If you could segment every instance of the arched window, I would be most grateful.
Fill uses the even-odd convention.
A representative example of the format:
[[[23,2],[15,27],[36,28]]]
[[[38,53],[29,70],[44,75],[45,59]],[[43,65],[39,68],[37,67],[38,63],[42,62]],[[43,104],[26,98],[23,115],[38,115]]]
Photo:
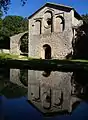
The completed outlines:
[[[50,11],[46,11],[44,15],[44,33],[50,33],[54,30],[53,29],[52,22],[53,24],[52,16],[52,12]]]
[[[57,16],[56,19],[56,32],[62,32],[64,30],[65,26],[65,22],[63,17],[61,16]]]
[[[41,21],[40,20],[36,20],[35,23],[35,34],[37,35],[41,34]]]

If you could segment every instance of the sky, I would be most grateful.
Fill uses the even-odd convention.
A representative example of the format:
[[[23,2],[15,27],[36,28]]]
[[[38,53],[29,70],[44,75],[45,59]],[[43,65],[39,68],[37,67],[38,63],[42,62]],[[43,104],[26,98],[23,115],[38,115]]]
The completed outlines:
[[[76,10],[80,15],[88,13],[88,0],[27,0],[26,4],[23,6],[22,5],[20,1],[22,0],[11,0],[11,4],[9,9],[6,15],[5,13],[4,16],[11,15],[17,15],[25,17],[28,17],[37,10],[43,5],[47,2],[59,3],[60,4],[68,5],[76,9]]]

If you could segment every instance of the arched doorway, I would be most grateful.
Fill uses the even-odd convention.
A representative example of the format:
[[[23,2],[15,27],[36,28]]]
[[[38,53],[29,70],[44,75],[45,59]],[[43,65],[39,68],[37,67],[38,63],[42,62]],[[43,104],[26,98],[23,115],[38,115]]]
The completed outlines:
[[[48,44],[44,44],[46,45],[43,45],[44,51],[44,58],[47,59],[51,59],[51,48]]]
[[[50,45],[46,44],[44,46],[43,44],[44,54],[44,59],[51,59],[51,49]],[[46,77],[50,76],[51,70],[45,70],[42,75],[45,77]]]

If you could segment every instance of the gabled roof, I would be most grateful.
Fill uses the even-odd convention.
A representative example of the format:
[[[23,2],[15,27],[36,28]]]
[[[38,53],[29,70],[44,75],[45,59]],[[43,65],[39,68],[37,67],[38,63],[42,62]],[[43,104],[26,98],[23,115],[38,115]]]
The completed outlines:
[[[60,4],[53,3],[49,2],[48,2],[45,4],[35,12],[27,18],[30,19],[32,17],[42,9],[47,6],[48,7],[52,7],[53,6],[58,8],[58,7],[67,9],[68,10],[72,10],[73,9],[75,14],[77,17],[83,19],[81,17],[76,11],[73,7],[68,6]]]

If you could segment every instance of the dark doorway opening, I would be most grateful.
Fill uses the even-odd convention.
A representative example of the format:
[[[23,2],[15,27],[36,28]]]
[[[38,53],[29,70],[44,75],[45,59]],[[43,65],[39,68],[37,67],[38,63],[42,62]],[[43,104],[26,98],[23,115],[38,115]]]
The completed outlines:
[[[51,59],[51,47],[47,44],[46,43],[43,47],[45,51],[45,59]]]
[[[44,51],[44,58],[47,59],[51,59],[51,48],[48,44],[44,44],[46,45],[43,45]],[[51,70],[45,70],[42,75],[45,77],[46,77],[50,76]]]

